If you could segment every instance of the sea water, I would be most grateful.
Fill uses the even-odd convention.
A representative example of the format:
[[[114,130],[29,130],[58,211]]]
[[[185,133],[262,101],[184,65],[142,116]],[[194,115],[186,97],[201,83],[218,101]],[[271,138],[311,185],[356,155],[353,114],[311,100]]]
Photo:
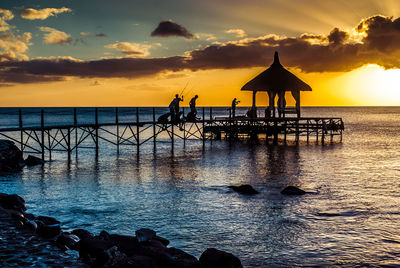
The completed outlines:
[[[97,234],[103,230],[113,233],[132,235],[139,228],[150,228],[171,241],[171,245],[198,257],[205,249],[213,247],[232,253],[240,258],[245,267],[332,265],[400,265],[400,107],[372,107],[318,108],[306,107],[302,109],[302,116],[319,117],[342,117],[345,124],[343,142],[324,145],[301,142],[299,146],[269,145],[262,141],[257,143],[242,141],[231,143],[227,141],[207,141],[204,146],[199,140],[175,141],[173,151],[169,140],[160,138],[155,152],[152,143],[144,144],[137,155],[135,146],[121,146],[118,154],[115,145],[101,141],[98,158],[93,149],[79,149],[77,158],[74,153],[71,162],[67,161],[66,152],[54,153],[52,161],[46,162],[44,166],[26,167],[19,173],[0,176],[0,192],[19,194],[25,199],[30,213],[52,216],[61,221],[65,231],[81,227]],[[73,124],[73,114],[70,108],[45,109],[45,124]],[[0,128],[18,126],[18,109],[1,108]],[[40,108],[23,109],[23,125],[40,125]],[[244,196],[229,190],[228,185],[250,184],[261,193],[254,196]],[[280,191],[287,185],[294,185],[313,193],[294,197],[281,195]],[[78,122],[89,122],[94,119],[94,108],[78,108]],[[99,110],[99,122],[111,122],[116,119],[111,107]],[[135,109],[121,108],[120,121],[136,121]],[[45,263],[47,256],[44,252],[42,258],[31,259],[26,253],[18,256],[34,266]],[[140,108],[140,119],[152,119],[152,108]],[[6,239],[3,231],[0,238],[8,243],[17,243],[18,239]],[[218,115],[227,114],[226,108],[216,108],[214,113]],[[157,107],[157,116],[168,110]],[[237,114],[244,113],[245,109],[238,109]],[[60,263],[66,258],[63,252]],[[70,258],[78,258],[73,253]]]

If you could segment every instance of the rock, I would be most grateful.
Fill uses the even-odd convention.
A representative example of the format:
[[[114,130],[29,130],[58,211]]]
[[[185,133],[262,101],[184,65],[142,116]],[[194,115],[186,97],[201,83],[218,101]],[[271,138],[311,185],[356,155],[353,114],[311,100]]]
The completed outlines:
[[[79,250],[79,255],[82,260],[87,263],[93,267],[103,267],[107,263],[109,259],[109,255],[106,251],[113,246],[111,242],[98,238],[85,238],[80,240],[78,244]]]
[[[110,234],[109,237],[109,242],[118,247],[119,251],[120,251],[129,256],[137,255],[139,251],[139,243],[136,237],[130,236],[120,235],[114,234]]]
[[[132,256],[128,258],[127,261],[126,265],[123,267],[136,268],[157,268],[159,267],[153,259],[147,256]]]
[[[31,166],[40,165],[44,164],[44,161],[41,159],[37,157],[30,155],[26,158],[28,159],[25,159],[25,163],[27,166]]]
[[[12,219],[16,221],[20,221],[24,223],[26,220],[24,216],[24,214],[19,211],[18,211],[11,209],[6,209],[6,210]]]
[[[200,257],[199,262],[200,260],[201,267],[214,268],[238,268],[243,267],[239,258],[230,253],[225,252],[214,248],[209,248],[205,251],[204,251]]]
[[[24,213],[24,217],[29,220],[35,220],[36,218],[34,214],[28,213]]]
[[[7,172],[11,172],[20,171],[21,169],[24,165],[23,155],[19,148],[16,147],[13,141],[7,140],[0,140],[0,171]]]
[[[66,246],[68,249],[75,250],[78,248],[77,245],[80,240],[78,236],[71,234],[67,232],[62,232],[58,237],[56,241],[58,244]]]
[[[138,243],[143,242],[151,240],[156,236],[156,232],[150,229],[145,228],[141,228],[135,232],[137,239],[140,242]]]
[[[149,257],[153,259],[159,267],[183,268],[196,267],[196,265],[199,265],[197,258],[181,250],[174,248],[159,247],[147,246],[141,243],[136,255]]]
[[[27,209],[26,207],[25,200],[19,196],[15,194],[9,195],[4,193],[0,193],[0,206],[4,208],[5,209],[10,209],[15,210],[21,212],[25,211]]]
[[[60,223],[59,221],[53,218],[45,216],[38,216],[36,220],[37,226],[38,226],[37,231],[37,233],[41,236],[45,238],[52,238],[60,234],[61,230]]]
[[[106,253],[108,256],[108,260],[105,264],[104,266],[107,267],[120,267],[126,264],[128,259],[127,260],[127,256],[124,253],[120,252],[116,246],[114,246],[107,250],[106,249]]]
[[[36,231],[37,229],[37,225],[35,221],[28,219],[27,218],[24,224],[25,229],[32,231]]]
[[[99,238],[105,240],[109,240],[110,238],[110,234],[107,232],[103,230],[104,231],[101,231],[98,237]]]
[[[162,237],[160,237],[156,235],[153,239],[154,240],[161,242],[164,246],[168,246],[170,242],[170,241]]]
[[[92,238],[94,237],[94,235],[86,230],[82,229],[76,229],[74,230],[70,233],[77,236],[81,239],[85,239]]]
[[[298,188],[299,187],[292,186],[288,186],[282,190],[281,193],[281,194],[286,195],[303,195],[307,193],[303,190]]]
[[[237,192],[242,194],[251,195],[258,194],[259,192],[254,189],[251,185],[249,185],[245,184],[247,185],[233,186],[227,186]]]

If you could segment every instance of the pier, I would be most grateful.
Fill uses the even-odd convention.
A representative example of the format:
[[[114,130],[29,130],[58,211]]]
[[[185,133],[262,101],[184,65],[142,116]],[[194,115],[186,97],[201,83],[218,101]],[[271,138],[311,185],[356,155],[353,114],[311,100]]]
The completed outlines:
[[[39,122],[32,122],[32,117],[28,126],[24,120],[24,115],[21,109],[18,110],[18,125],[11,127],[0,127],[0,137],[14,141],[24,153],[39,155],[44,160],[52,160],[52,152],[65,152],[69,160],[74,152],[77,156],[80,149],[94,149],[97,156],[99,152],[100,141],[109,143],[115,146],[118,153],[122,146],[131,148],[132,152],[140,153],[141,145],[152,143],[155,151],[159,142],[169,142],[173,151],[175,141],[179,139],[185,143],[192,140],[201,140],[204,147],[207,140],[218,140],[225,139],[229,141],[240,139],[265,139],[266,143],[285,143],[289,141],[297,143],[302,140],[307,143],[311,142],[323,145],[329,142],[341,142],[344,125],[341,118],[293,117],[263,117],[251,118],[244,116],[233,117],[228,108],[222,108],[226,115],[220,110],[217,114],[213,114],[214,107],[202,107],[198,108],[199,119],[194,122],[182,121],[181,125],[165,122],[159,122],[160,108],[137,108],[124,108],[123,112],[120,108],[109,108],[105,111],[100,108],[85,108],[85,122],[78,122],[79,108],[70,108],[63,112],[64,118],[67,114],[71,123],[62,124],[58,122],[47,122],[46,117],[59,118],[53,111],[37,110]],[[99,119],[99,111],[109,119],[104,122]],[[121,115],[125,115],[122,121]]]

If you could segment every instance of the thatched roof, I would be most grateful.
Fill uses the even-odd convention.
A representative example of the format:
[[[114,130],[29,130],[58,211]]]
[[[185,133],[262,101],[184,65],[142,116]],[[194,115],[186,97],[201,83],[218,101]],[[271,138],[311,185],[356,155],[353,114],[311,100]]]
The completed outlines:
[[[310,86],[301,80],[282,66],[279,61],[278,52],[275,52],[274,61],[270,67],[250,81],[243,86],[240,90],[251,91],[268,91],[272,90],[276,92],[283,90],[288,91],[295,90],[306,91],[310,91],[312,90]]]

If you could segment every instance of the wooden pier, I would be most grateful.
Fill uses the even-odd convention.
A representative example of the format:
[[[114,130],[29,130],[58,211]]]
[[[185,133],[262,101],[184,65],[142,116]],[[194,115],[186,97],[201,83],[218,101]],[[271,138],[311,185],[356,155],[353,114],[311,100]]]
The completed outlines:
[[[146,143],[152,143],[155,150],[157,146],[158,139],[164,134],[171,143],[171,147],[173,150],[175,139],[180,139],[184,142],[191,140],[201,140],[204,147],[206,140],[215,140],[226,139],[231,141],[236,139],[247,138],[256,139],[264,136],[267,142],[275,143],[282,142],[286,144],[288,140],[298,143],[303,136],[306,143],[313,142],[324,145],[327,141],[334,142],[335,137],[339,137],[337,141],[341,143],[344,126],[341,118],[288,117],[282,118],[257,118],[237,117],[233,118],[230,114],[226,116],[214,116],[212,107],[199,107],[197,116],[201,118],[195,122],[184,122],[179,126],[170,122],[166,123],[157,121],[155,108],[150,108],[152,112],[151,120],[141,120],[140,108],[133,108],[136,114],[127,122],[120,122],[119,108],[112,109],[114,122],[100,123],[98,107],[93,109],[94,123],[78,123],[76,107],[72,109],[73,120],[70,124],[60,125],[56,124],[52,125],[45,124],[46,120],[44,110],[40,110],[40,122],[34,126],[25,126],[21,108],[18,113],[19,120],[18,127],[0,128],[0,137],[14,141],[24,153],[39,154],[43,160],[52,159],[52,152],[66,152],[69,160],[72,153],[78,154],[78,149],[93,148],[98,156],[100,141],[106,142],[115,145],[118,152],[121,146],[129,146],[139,153],[140,147]]]

